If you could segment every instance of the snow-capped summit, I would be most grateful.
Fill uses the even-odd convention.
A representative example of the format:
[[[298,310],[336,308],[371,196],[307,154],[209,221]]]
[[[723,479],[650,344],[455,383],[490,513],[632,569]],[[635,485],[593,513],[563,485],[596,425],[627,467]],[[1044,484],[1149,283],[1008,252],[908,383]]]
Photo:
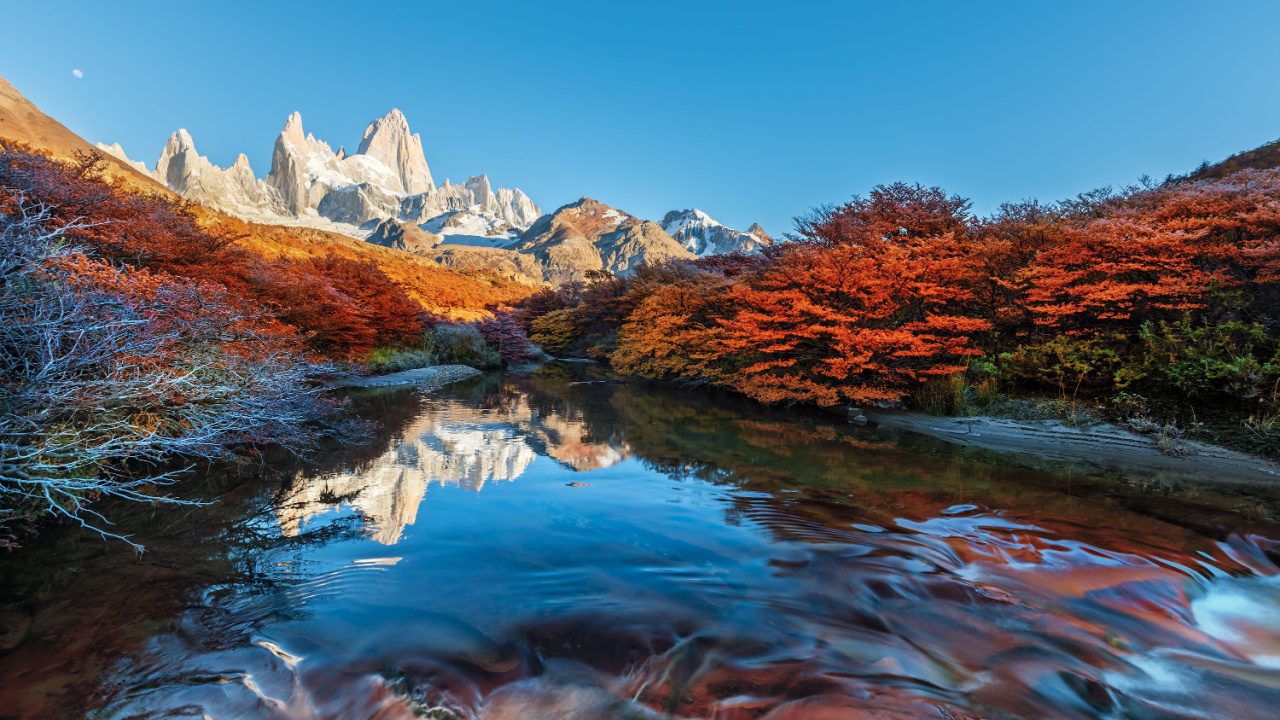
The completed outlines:
[[[698,256],[735,252],[752,253],[764,246],[772,244],[773,240],[758,224],[753,224],[745,233],[726,227],[701,210],[695,208],[668,212],[664,217],[661,224],[668,234]]]

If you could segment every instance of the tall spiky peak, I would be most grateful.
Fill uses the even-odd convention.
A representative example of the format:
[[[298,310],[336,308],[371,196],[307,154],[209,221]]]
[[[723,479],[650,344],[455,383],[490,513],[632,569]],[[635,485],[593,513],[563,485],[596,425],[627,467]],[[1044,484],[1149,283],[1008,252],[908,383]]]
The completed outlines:
[[[397,175],[403,192],[413,194],[424,192],[435,187],[427,164],[420,135],[411,132],[407,119],[399,109],[393,109],[385,115],[369,124],[365,130],[356,154],[363,155],[379,160]]]
[[[297,145],[302,145],[305,141],[305,134],[303,128],[300,112],[295,111],[288,116],[280,137]]]

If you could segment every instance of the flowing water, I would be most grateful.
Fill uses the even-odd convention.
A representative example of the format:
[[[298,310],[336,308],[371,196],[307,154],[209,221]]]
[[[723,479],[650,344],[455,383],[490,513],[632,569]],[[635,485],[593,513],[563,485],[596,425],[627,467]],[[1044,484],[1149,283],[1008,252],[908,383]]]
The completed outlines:
[[[582,366],[551,365],[529,375],[482,378],[425,398],[413,389],[355,395],[353,410],[379,423],[371,441],[243,477],[206,477],[183,492],[219,501],[200,508],[118,511],[149,549],[141,558],[81,532],[59,531],[0,561],[0,718],[715,718],[1272,718],[1280,714],[1280,509],[1275,491],[1108,477],[1083,469],[1024,467],[958,453],[913,435],[890,437],[809,415],[767,411],[732,398],[612,380]]]

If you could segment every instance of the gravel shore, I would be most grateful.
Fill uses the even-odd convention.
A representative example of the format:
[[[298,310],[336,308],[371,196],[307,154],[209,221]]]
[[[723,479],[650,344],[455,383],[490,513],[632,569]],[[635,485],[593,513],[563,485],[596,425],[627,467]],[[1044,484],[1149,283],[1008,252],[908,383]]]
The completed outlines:
[[[440,365],[403,371],[389,374],[366,377],[350,377],[333,383],[332,388],[375,388],[412,385],[426,392],[432,392],[450,384],[482,375],[481,371],[471,367],[462,365]]]

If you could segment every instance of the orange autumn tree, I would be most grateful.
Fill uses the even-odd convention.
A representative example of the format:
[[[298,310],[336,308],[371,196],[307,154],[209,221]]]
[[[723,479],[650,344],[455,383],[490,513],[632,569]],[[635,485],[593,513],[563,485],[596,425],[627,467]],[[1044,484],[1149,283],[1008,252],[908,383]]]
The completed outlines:
[[[842,207],[826,209],[800,223],[801,237],[780,251],[760,271],[744,278],[728,295],[735,312],[720,322],[723,332],[718,344],[721,362],[733,369],[731,385],[740,391],[764,402],[808,401],[823,405],[899,400],[925,380],[964,371],[970,358],[980,354],[971,337],[990,328],[989,321],[972,315],[975,277],[962,236],[968,225],[968,202],[937,189],[899,184],[876,188],[868,198],[857,198]]]
[[[1154,225],[1142,217],[1124,216],[1102,218],[1070,233],[1065,243],[1042,252],[1020,275],[1028,284],[1026,303],[1040,326],[1069,333],[1094,332],[1109,328],[1135,328],[1148,318],[1167,317],[1202,307],[1210,283],[1228,280],[1221,272],[1204,265],[1202,250],[1196,246],[1193,237]]]
[[[1171,184],[1117,201],[1110,211],[1069,231],[1060,242],[1039,252],[1018,277],[1026,283],[1026,304],[1040,326],[1073,334],[1134,331],[1145,322],[1172,319],[1207,310],[1213,302],[1212,289],[1244,288],[1252,295],[1265,294],[1266,286],[1280,281],[1280,254],[1276,240],[1280,235],[1280,172],[1249,171],[1221,180]]]
[[[610,359],[615,370],[644,377],[677,379],[695,382],[725,383],[730,379],[722,370],[720,342],[723,331],[719,323],[731,313],[729,293],[731,282],[715,269],[699,268],[690,263],[680,266],[682,273],[673,273],[661,283],[637,291],[643,298],[627,317],[618,332],[617,345]]]

